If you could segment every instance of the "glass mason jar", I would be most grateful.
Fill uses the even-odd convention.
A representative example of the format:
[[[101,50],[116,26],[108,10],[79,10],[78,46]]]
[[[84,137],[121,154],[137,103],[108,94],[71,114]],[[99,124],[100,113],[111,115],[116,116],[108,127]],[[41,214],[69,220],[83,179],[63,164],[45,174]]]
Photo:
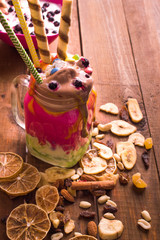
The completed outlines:
[[[74,98],[59,99],[55,99],[45,96],[36,89],[33,94],[31,86],[33,79],[31,77],[30,86],[25,96],[24,101],[25,119],[26,141],[27,146],[30,153],[34,156],[48,163],[62,167],[72,167],[79,161],[86,151],[89,145],[91,140],[91,136],[92,122],[94,118],[96,97],[96,93],[94,89],[90,90],[89,97],[86,93],[81,96],[81,103],[77,103]],[[83,114],[87,111],[87,115]]]

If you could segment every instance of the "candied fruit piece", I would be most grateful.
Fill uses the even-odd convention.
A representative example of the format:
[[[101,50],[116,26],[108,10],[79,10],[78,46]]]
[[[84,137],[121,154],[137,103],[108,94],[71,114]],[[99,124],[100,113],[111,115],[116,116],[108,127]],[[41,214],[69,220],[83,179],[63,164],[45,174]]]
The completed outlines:
[[[147,185],[144,180],[141,179],[141,175],[139,172],[135,174],[132,176],[132,181],[134,185],[138,188],[142,188],[140,189],[145,188],[147,187]]]
[[[58,83],[55,81],[53,81],[49,83],[48,86],[51,90],[56,90],[58,87]]]
[[[58,27],[60,24],[58,21],[55,21],[54,24],[54,26]]]
[[[57,14],[61,13],[60,12],[60,10],[56,9],[54,13]]]
[[[8,10],[9,14],[11,12],[13,12],[13,8],[11,6]]]
[[[72,57],[74,58],[72,59],[79,60],[79,58],[80,58],[78,54],[76,54]]]
[[[77,88],[79,88],[83,86],[82,81],[77,77],[76,77],[73,83],[73,85]]]
[[[152,148],[153,144],[152,138],[147,138],[144,143],[145,148],[148,150]]]

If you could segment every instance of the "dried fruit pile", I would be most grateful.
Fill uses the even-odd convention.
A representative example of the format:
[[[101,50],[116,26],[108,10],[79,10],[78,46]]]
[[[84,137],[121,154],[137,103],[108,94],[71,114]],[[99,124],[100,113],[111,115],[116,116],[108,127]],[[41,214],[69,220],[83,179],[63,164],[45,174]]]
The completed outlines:
[[[118,210],[117,205],[106,193],[106,189],[112,189],[116,184],[118,178],[122,185],[128,184],[129,178],[128,172],[135,166],[137,159],[136,145],[141,147],[145,147],[145,151],[141,156],[147,170],[149,166],[149,159],[148,150],[152,148],[153,143],[151,138],[145,139],[141,133],[136,132],[137,128],[128,122],[130,116],[131,120],[136,123],[144,119],[136,99],[128,99],[128,109],[123,106],[120,114],[121,120],[115,120],[109,123],[103,124],[94,123],[94,127],[92,136],[96,139],[93,143],[93,148],[87,151],[79,163],[78,168],[66,169],[53,166],[40,173],[34,166],[23,162],[22,158],[16,154],[12,153],[0,153],[0,189],[4,191],[9,195],[13,197],[25,195],[32,191],[37,187],[35,194],[35,200],[36,204],[29,204],[25,203],[15,208],[10,214],[7,220],[6,229],[7,235],[11,240],[30,239],[35,239],[39,240],[44,239],[51,227],[54,232],[51,237],[51,240],[56,240],[65,238],[65,234],[68,234],[74,231],[75,237],[70,240],[96,240],[98,232],[101,239],[115,239],[121,235],[124,228],[123,223],[119,220],[115,219],[115,214]],[[79,208],[83,210],[80,213],[80,217],[88,220],[86,236],[80,233],[75,231],[75,222],[72,218],[70,212],[65,209],[65,201],[73,205],[76,200],[77,190],[88,190],[94,196],[98,197],[97,202],[103,206],[103,216],[98,225],[94,221],[90,219],[95,217],[96,213],[90,210],[91,206],[90,202],[84,200],[79,203]],[[128,141],[118,141],[116,144],[116,152],[114,152],[114,143],[111,138],[105,143],[98,140],[105,137],[110,131],[114,135],[128,137]],[[146,230],[152,228],[149,222],[151,219],[149,214],[145,209],[141,214],[143,218],[138,220],[137,224]],[[111,103],[107,103],[100,107],[100,110],[106,113],[114,114],[115,117],[119,112],[116,105]],[[138,188],[146,188],[147,184],[141,179],[141,173],[135,173],[132,177],[133,184]],[[117,172],[117,167],[120,171],[119,175]]]
[[[129,119],[134,123],[138,123],[142,121],[143,115],[136,99],[132,98],[128,98],[127,107],[123,106],[121,110],[119,111],[117,106],[112,103],[107,103],[101,106],[100,105],[100,110],[111,114],[118,115],[118,112],[121,120],[115,120],[104,124],[95,122],[92,135],[95,139],[93,146],[98,149],[98,155],[107,160],[113,157],[117,162],[117,166],[120,171],[130,170],[135,166],[137,159],[137,154],[135,146],[144,147],[145,151],[142,154],[142,160],[146,169],[150,168],[149,167],[149,154],[148,150],[150,150],[153,145],[152,138],[145,138],[140,132],[136,132],[137,128],[132,124],[128,123]],[[128,137],[128,141],[120,141],[116,143],[116,151],[113,155],[112,151],[112,147],[114,144],[111,139],[106,142],[106,145],[104,142],[100,142],[99,139],[102,139],[102,132],[103,134],[103,138],[110,132],[116,135],[122,137]],[[134,175],[132,179],[134,185],[138,188],[146,188],[147,184],[140,178],[135,181]],[[129,179],[128,174],[124,173],[120,173],[120,178],[119,176],[120,183],[124,185],[127,184]],[[136,173],[139,174],[141,173]]]

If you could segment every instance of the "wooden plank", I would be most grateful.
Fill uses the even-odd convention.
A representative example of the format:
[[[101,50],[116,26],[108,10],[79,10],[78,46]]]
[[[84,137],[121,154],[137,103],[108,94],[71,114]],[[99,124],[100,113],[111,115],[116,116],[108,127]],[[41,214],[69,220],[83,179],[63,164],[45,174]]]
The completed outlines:
[[[0,64],[1,73],[0,76],[0,109],[1,113],[0,124],[2,126],[0,130],[1,143],[0,147],[0,151],[11,151],[16,152],[18,151],[24,157],[25,146],[24,139],[24,131],[16,125],[11,112],[10,96],[11,94],[11,84],[13,79],[18,75],[26,72],[26,69],[19,55],[16,50],[12,47],[10,47],[5,44],[1,41],[0,42],[1,53]],[[17,141],[22,142],[21,144],[17,144],[16,145]]]
[[[114,119],[119,119],[119,117],[115,117],[99,112],[99,106],[107,102],[113,102],[120,108],[126,101],[128,97],[135,97],[139,102],[144,115],[144,125],[140,124],[136,125],[138,129],[146,138],[149,134],[149,131],[147,123],[147,118],[139,84],[131,48],[122,2],[120,0],[110,1],[98,1],[94,0],[86,1],[80,0],[79,4],[83,52],[85,56],[89,58],[94,70],[93,74],[95,82],[95,86],[98,93],[97,102],[97,121],[103,123],[108,122]],[[119,239],[158,239],[160,233],[158,225],[159,201],[160,197],[158,176],[154,156],[153,149],[150,153],[150,168],[146,171],[141,159],[141,154],[145,150],[136,146],[137,154],[137,162],[135,167],[129,172],[130,180],[128,186],[122,186],[118,183],[115,189],[107,194],[111,195],[111,199],[117,203],[118,207],[118,211],[116,214],[116,218],[121,220],[124,224],[124,231],[122,237]],[[137,220],[141,217],[140,212],[146,208],[151,214],[152,218],[152,230],[147,233],[140,230],[137,226]],[[131,175],[137,172],[140,172],[144,180],[147,182],[148,186],[146,190],[140,193],[133,188],[131,181]],[[107,139],[112,139],[115,144],[118,141],[126,141],[128,138],[118,138],[108,133],[103,141],[106,142]],[[102,207],[99,207],[100,218],[102,215]],[[155,210],[155,205],[157,206]]]
[[[159,172],[160,172],[160,163],[159,158],[160,150],[159,146],[160,142],[160,134],[159,136],[160,128],[160,90],[160,80],[159,82],[160,74],[159,62],[160,56],[160,34],[159,36],[160,26],[159,24],[160,20],[160,2],[157,0],[148,0],[144,1],[138,0],[134,1],[128,0],[130,1],[123,0],[124,7],[126,19],[128,25],[131,42],[135,58],[135,62],[138,74],[147,114],[150,131],[148,138],[151,135],[153,139],[154,145],[155,154]]]
[[[0,109],[1,111],[0,126],[4,126],[0,128],[0,134],[1,140],[0,151],[11,151],[16,153],[22,156],[25,161],[37,167],[40,171],[44,171],[46,168],[51,166],[31,156],[29,153],[26,156],[25,134],[24,130],[19,127],[15,122],[11,113],[10,96],[11,92],[10,89],[13,78],[22,73],[26,72],[26,67],[17,52],[14,48],[8,46],[1,41],[0,42],[0,67],[1,71],[0,78]],[[14,208],[25,201],[28,203],[35,203],[35,191],[23,197],[19,197],[11,199],[4,193],[0,191],[0,239],[7,240],[5,224],[5,220],[9,215],[11,211]],[[91,210],[96,211],[96,204],[94,204],[95,199],[92,195],[85,192],[79,192],[77,197],[78,201],[73,204],[69,204],[65,203],[65,209],[70,211],[71,215],[71,218],[75,220],[76,227],[76,231],[86,233],[86,221],[79,218],[79,214],[83,210],[79,208],[79,202],[86,199],[92,203]],[[73,0],[72,22],[69,35],[69,39],[68,52],[72,54],[77,54],[81,55],[78,21],[77,12],[77,7],[76,0]],[[50,45],[50,52],[56,52],[57,40]],[[45,239],[49,240],[53,232],[52,228],[49,233]],[[73,236],[73,231],[72,233],[64,237],[66,240]]]
[[[12,80],[18,75],[24,73],[26,69],[16,50],[12,47],[8,46],[1,41],[0,42],[0,68],[1,70],[0,79],[0,133],[1,144],[0,145],[0,151],[3,152],[7,151],[12,152],[19,153],[24,159],[25,155],[25,137],[24,132],[15,122],[13,118],[11,110],[10,97],[11,91],[10,91]],[[5,225],[3,221],[9,214],[14,207],[20,204],[20,199],[18,198],[13,201],[4,193],[0,192],[0,230],[1,228],[0,237],[2,239],[7,239],[5,231]]]

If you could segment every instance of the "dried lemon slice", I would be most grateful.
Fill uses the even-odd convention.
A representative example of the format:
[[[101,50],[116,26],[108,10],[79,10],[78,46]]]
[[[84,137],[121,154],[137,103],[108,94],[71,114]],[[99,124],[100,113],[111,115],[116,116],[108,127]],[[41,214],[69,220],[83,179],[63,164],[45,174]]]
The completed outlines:
[[[30,164],[24,163],[21,171],[18,176],[15,177],[11,179],[6,182],[0,182],[0,189],[4,191],[8,194],[14,196],[18,196],[25,195],[34,190],[39,182],[40,180],[40,174],[36,168]]]
[[[114,104],[112,103],[107,103],[105,104],[100,106],[100,110],[102,111],[116,115],[119,113],[118,107]]]
[[[49,230],[51,225],[50,221],[46,212],[39,207],[33,204],[26,204],[26,203],[20,205],[14,209],[13,209],[8,218],[6,224],[6,229],[7,235],[10,240],[20,240],[24,239],[35,240],[40,240],[44,239],[47,234]]]
[[[80,163],[83,169],[84,173],[89,174],[96,174],[101,172],[105,170],[107,166],[107,164],[106,160],[102,158],[97,156],[97,151],[93,149],[89,149],[91,150],[88,150],[81,160],[81,162]]]
[[[56,207],[58,203],[59,199],[59,194],[57,188],[53,186],[47,185],[45,185],[41,187],[36,191],[36,197],[35,195],[36,200],[36,204],[48,213],[51,213]]]
[[[21,171],[23,164],[23,159],[18,155],[14,153],[8,152],[1,152],[0,155],[0,181],[6,181],[11,178],[15,177]]]

